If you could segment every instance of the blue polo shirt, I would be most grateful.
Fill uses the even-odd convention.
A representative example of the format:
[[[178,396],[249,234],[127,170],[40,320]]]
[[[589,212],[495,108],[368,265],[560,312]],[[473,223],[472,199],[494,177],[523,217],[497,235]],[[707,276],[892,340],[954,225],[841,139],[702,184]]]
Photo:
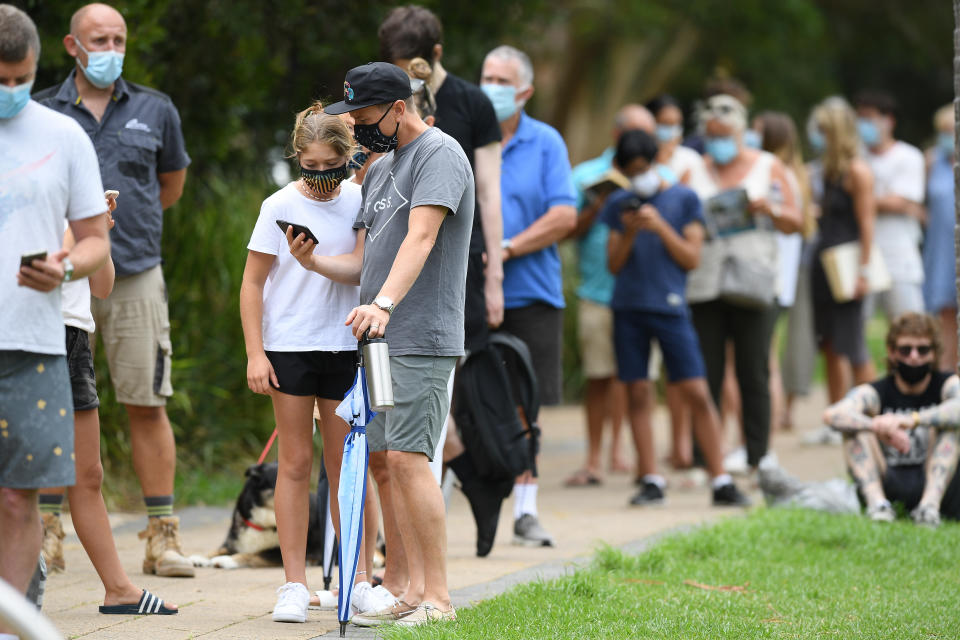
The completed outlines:
[[[685,316],[687,309],[685,293],[687,273],[671,256],[659,236],[652,231],[641,231],[636,234],[631,252],[624,266],[616,276],[614,294],[610,306],[615,310],[635,310]],[[678,234],[682,235],[684,227],[692,223],[705,224],[700,200],[696,193],[686,186],[677,184],[660,191],[647,201],[657,209],[664,220],[669,223]],[[624,201],[635,196],[631,191],[618,190],[609,197],[600,215],[601,221],[617,232],[623,232],[621,213]]]
[[[80,124],[92,141],[97,152],[104,188],[118,190],[120,194],[114,214],[115,226],[110,233],[112,257],[119,277],[145,272],[161,262],[162,208],[159,197],[160,187],[157,174],[176,171],[187,167],[190,163],[181,129],[179,114],[169,97],[158,91],[120,79],[115,82],[113,95],[99,123],[82,102],[76,88],[74,68],[63,83],[36,93],[33,98],[42,104],[71,117]]]
[[[521,112],[518,128],[503,150],[501,172],[501,200],[504,238],[511,238],[529,227],[552,207],[558,205],[576,205],[576,196],[571,177],[571,169],[566,146],[560,134],[553,128]],[[504,290],[505,308],[509,309],[522,307],[537,303],[545,303],[556,308],[564,308],[561,267],[557,245],[553,244],[539,251],[509,260],[504,265]]]

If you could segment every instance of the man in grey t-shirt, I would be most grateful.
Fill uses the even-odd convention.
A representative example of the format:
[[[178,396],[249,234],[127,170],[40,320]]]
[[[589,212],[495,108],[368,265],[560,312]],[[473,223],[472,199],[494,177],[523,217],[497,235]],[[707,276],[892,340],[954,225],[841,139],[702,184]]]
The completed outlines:
[[[354,623],[367,627],[396,621],[405,625],[456,619],[447,589],[445,512],[442,495],[429,466],[448,409],[447,382],[464,345],[463,314],[469,240],[474,212],[474,184],[470,165],[459,144],[447,134],[427,126],[413,109],[409,76],[398,67],[378,61],[348,71],[344,85],[344,101],[325,107],[326,114],[352,113],[356,140],[372,151],[386,154],[370,167],[363,183],[363,204],[354,226],[364,235],[361,267],[359,252],[339,257],[312,256],[312,243],[291,238],[291,250],[304,266],[329,277],[359,273],[362,303],[347,317],[355,336],[386,337],[389,342],[395,409],[378,415],[366,429],[371,450],[370,465],[379,486],[387,545],[390,549],[383,585],[400,598],[394,606],[378,611],[365,611],[353,617]]]

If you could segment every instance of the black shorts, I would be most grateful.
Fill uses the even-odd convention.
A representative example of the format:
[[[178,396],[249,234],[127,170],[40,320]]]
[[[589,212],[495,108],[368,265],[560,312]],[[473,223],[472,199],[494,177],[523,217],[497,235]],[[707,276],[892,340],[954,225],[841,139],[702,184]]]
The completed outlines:
[[[94,409],[99,407],[99,401],[97,393],[93,357],[90,346],[88,333],[81,329],[70,326],[65,326],[66,338],[67,362],[72,392],[74,411],[80,411]]]
[[[883,491],[886,497],[891,503],[900,502],[908,512],[912,510],[919,504],[925,486],[926,474],[924,465],[888,466],[882,480]],[[960,474],[955,474],[945,490],[940,509],[941,514],[944,518],[954,520],[960,519]]]
[[[279,384],[276,388],[284,394],[299,396],[315,396],[323,399],[342,400],[352,385],[356,373],[357,357],[355,350],[337,352],[314,351],[300,352],[279,352],[267,351],[266,354],[274,369]]]
[[[490,332],[487,322],[487,317],[485,295],[485,278],[482,252],[469,253],[466,281],[464,319],[465,341],[465,348],[468,352],[480,349],[487,344]]]
[[[505,310],[504,321],[500,329],[523,340],[529,349],[538,384],[541,404],[547,406],[560,404],[562,400],[562,349],[563,309],[559,309],[543,303],[535,303],[527,306]]]

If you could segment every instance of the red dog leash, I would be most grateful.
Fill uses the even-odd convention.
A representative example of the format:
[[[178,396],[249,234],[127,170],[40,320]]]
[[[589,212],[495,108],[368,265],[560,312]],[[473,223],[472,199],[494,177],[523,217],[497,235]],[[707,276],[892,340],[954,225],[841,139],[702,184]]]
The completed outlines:
[[[277,436],[278,430],[275,428],[260,456],[257,464],[262,464],[267,455],[271,448],[273,443]]]

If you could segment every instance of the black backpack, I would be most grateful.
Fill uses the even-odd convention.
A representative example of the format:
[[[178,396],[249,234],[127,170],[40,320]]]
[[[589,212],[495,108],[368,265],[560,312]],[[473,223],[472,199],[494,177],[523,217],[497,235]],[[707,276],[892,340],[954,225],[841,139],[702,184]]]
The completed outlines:
[[[486,346],[470,353],[459,369],[455,378],[453,400],[453,415],[465,446],[480,476],[488,481],[511,480],[529,469],[536,475],[535,459],[538,449],[540,430],[537,423],[540,404],[537,380],[528,348],[522,340],[508,333],[496,332],[491,334]]]

